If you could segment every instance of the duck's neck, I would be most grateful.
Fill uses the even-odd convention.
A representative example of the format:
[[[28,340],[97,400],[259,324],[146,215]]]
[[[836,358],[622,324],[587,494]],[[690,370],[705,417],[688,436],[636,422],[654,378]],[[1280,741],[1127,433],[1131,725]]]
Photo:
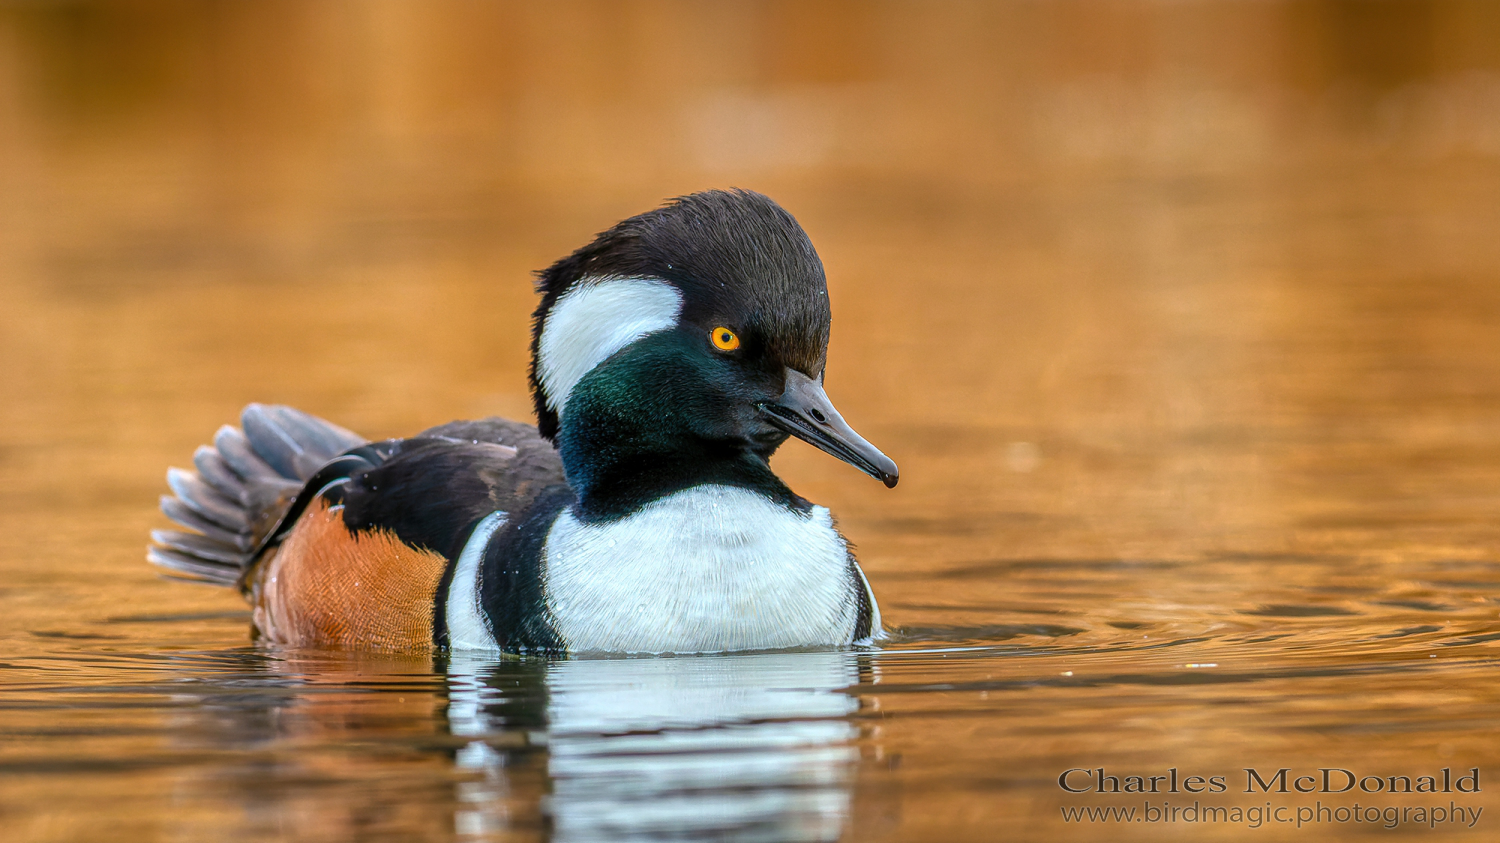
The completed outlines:
[[[805,512],[809,503],[795,495],[770,469],[765,457],[742,447],[696,439],[676,438],[659,421],[654,424],[624,414],[591,411],[591,407],[570,405],[557,439],[567,479],[578,499],[573,511],[582,521],[609,521],[629,516],[655,500],[700,485],[722,485],[753,490],[790,509]]]
[[[771,470],[767,461],[774,447],[758,451],[746,443],[707,440],[691,434],[670,409],[652,406],[650,399],[619,402],[605,390],[584,388],[571,395],[556,439],[568,481],[576,496],[575,514],[583,521],[609,521],[629,516],[655,500],[699,485],[723,485],[756,491],[791,510],[805,512],[811,504],[794,494]]]

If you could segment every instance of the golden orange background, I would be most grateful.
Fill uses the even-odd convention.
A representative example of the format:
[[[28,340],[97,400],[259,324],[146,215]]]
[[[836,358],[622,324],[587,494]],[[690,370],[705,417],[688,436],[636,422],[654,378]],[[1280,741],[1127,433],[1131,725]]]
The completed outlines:
[[[111,774],[115,762],[161,750],[186,714],[55,713],[46,699],[95,699],[171,654],[243,647],[246,623],[233,595],[160,582],[141,557],[164,473],[251,400],[294,404],[372,437],[400,435],[463,416],[525,416],[530,275],[619,219],[687,191],[737,185],[771,194],[802,221],[826,262],[835,314],[828,389],[847,419],[902,466],[895,492],[796,442],[775,463],[796,491],[831,508],[856,544],[886,616],[910,648],[1018,640],[1031,658],[887,660],[881,682],[863,689],[859,772],[843,834],[870,839],[1099,839],[1057,821],[1055,775],[1075,762],[1139,768],[1351,764],[1390,770],[1494,764],[1500,527],[1500,5],[1492,2],[417,2],[163,2],[14,2],[0,8],[0,649],[21,683],[0,752],[0,808],[27,841],[88,837],[91,804],[128,840],[244,830],[213,788],[192,789],[193,766]],[[408,789],[404,763],[450,775],[438,758],[354,755],[386,778],[328,796],[262,794],[287,837],[346,840],[370,805],[403,804],[376,829],[451,829],[448,798]],[[424,686],[421,705],[379,694],[357,704],[394,734],[443,734],[441,689]],[[346,740],[345,709],[314,693],[278,735],[292,741]],[[1245,829],[1119,827],[1110,839],[1233,839]],[[544,769],[519,783],[515,837],[535,837]],[[57,718],[81,728],[144,730],[81,746],[48,731]],[[325,685],[365,669],[297,660],[290,669]],[[1201,665],[1250,677],[1221,684],[1169,680]],[[57,755],[81,758],[77,773],[38,773]],[[1173,648],[1128,654],[1145,637]]]

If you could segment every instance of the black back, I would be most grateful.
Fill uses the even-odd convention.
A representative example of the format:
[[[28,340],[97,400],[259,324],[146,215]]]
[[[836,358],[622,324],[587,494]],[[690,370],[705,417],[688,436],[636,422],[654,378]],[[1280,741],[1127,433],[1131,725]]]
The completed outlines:
[[[455,422],[426,431],[414,438],[388,442],[383,457],[363,470],[351,472],[345,485],[328,493],[344,506],[344,524],[351,530],[383,529],[391,531],[406,544],[438,553],[451,561],[460,553],[477,521],[494,511],[523,511],[541,490],[564,481],[558,452],[530,426],[497,418],[470,422]]]

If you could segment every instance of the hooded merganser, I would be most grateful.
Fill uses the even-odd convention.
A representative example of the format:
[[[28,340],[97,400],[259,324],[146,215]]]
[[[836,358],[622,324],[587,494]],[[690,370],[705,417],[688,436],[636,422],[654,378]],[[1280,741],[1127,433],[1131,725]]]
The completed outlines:
[[[823,267],[807,236],[790,214],[764,195],[741,191],[712,191],[685,196],[620,223],[538,275],[542,300],[534,315],[530,379],[539,425],[496,419],[454,422],[408,438],[374,442],[289,407],[253,405],[194,454],[195,471],[170,469],[163,512],[194,532],[155,531],[148,558],[174,576],[239,587],[251,604],[256,635],[283,645],[415,650],[437,647],[525,652],[704,652],[846,645],[880,635],[880,614],[868,582],[827,510],[798,497],[769,469],[768,458],[791,434],[894,486],[898,466],[844,423],[822,388],[831,319]]]

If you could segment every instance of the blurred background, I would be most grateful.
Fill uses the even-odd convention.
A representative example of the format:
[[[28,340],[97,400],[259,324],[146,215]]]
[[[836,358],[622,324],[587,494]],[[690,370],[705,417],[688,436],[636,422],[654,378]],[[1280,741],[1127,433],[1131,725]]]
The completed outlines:
[[[1062,538],[1071,550],[1113,556],[1366,547],[1361,502],[1410,540],[1462,555],[1497,537],[1478,521],[1454,527],[1455,511],[1493,513],[1500,470],[1500,236],[1500,7],[1488,2],[713,2],[155,2],[8,3],[0,16],[0,404],[1,540],[23,555],[42,538],[115,523],[129,545],[147,524],[164,462],[179,462],[249,400],[293,403],[372,436],[400,435],[459,416],[530,414],[524,379],[532,273],[619,219],[691,190],[739,185],[771,194],[801,219],[824,256],[836,311],[829,386],[848,417],[903,465],[903,487],[892,495],[795,443],[779,460],[794,485],[858,523],[901,517],[930,528],[869,547],[891,563],[1041,551]],[[95,527],[38,522],[35,508],[96,507]],[[109,564],[145,578],[133,548],[116,557]]]
[[[525,380],[531,275],[619,219],[691,190],[735,186],[767,192],[800,219],[825,259],[835,313],[829,391],[851,423],[901,464],[902,484],[893,493],[811,448],[789,444],[775,466],[801,494],[830,506],[858,546],[888,621],[919,641],[1061,635],[1088,648],[1141,628],[1181,637],[1317,629],[1331,658],[1358,635],[1493,623],[1500,495],[1500,5],[1489,0],[1273,0],[1234,2],[478,2],[474,0],[36,2],[0,5],[0,655],[15,656],[58,641],[154,648],[243,645],[244,618],[233,595],[160,583],[141,557],[164,474],[251,400],[293,404],[373,437],[402,435],[458,417],[531,415]],[[1027,813],[969,778],[988,800],[912,802],[908,815],[951,831]],[[1424,706],[1494,703],[1493,680],[1444,685]],[[973,740],[934,732],[910,736],[908,758]],[[1191,746],[1256,744],[1266,733],[1196,735]],[[1331,712],[1364,686],[1319,697]]]
[[[1430,399],[1462,413],[1496,408],[1490,355],[1459,341],[1491,343],[1500,239],[1493,236],[1500,135],[1500,11],[1491,2],[913,3],[813,2],[636,3],[322,2],[157,2],[10,3],[0,14],[0,281],[4,286],[4,466],[69,497],[124,483],[144,492],[163,457],[180,454],[250,399],[294,402],[381,436],[476,412],[527,413],[522,381],[530,273],[618,219],[688,190],[735,185],[768,192],[798,215],[824,253],[837,306],[832,381],[854,420],[896,425],[881,443],[899,454],[910,427],[1004,424],[1062,437],[1067,426],[1190,427],[1335,410],[1340,423]],[[1307,345],[1374,332],[1383,342],[1318,359]]]

